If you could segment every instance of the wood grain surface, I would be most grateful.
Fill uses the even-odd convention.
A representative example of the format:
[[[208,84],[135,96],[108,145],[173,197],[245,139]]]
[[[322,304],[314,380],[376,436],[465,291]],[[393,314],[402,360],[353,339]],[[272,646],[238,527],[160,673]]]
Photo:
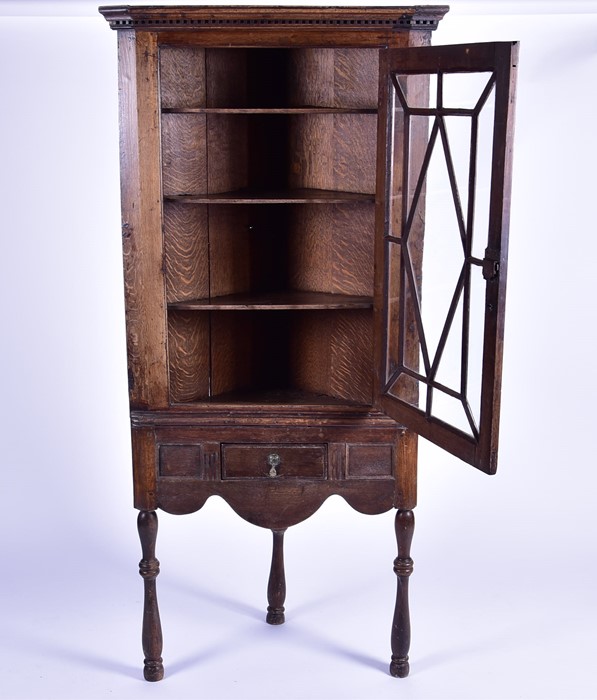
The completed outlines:
[[[166,201],[164,205],[164,245],[166,276],[166,293],[168,303],[209,296],[209,281],[210,277],[208,252],[209,246],[207,220],[207,207],[200,205],[189,205]]]
[[[162,184],[164,195],[206,193],[207,187],[206,116],[197,114],[163,114],[161,119],[162,131]]]
[[[207,314],[188,313],[173,311],[168,314],[168,332],[170,395],[170,400],[175,403],[192,401],[209,397],[210,371],[209,363],[210,359],[209,344],[210,340],[209,325],[209,318]]]
[[[198,47],[183,47],[161,46],[159,52],[159,68],[161,108],[195,108],[206,105],[206,81],[205,50]]]

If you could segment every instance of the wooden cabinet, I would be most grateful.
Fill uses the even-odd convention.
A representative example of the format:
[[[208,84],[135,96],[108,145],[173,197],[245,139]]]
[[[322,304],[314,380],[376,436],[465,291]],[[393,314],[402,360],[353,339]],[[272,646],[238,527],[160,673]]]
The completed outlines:
[[[413,566],[409,551],[416,497],[417,435],[422,435],[489,474],[496,468],[516,44],[507,43],[430,48],[431,32],[449,8],[428,6],[387,8],[105,7],[99,9],[118,32],[124,261],[135,496],[143,554],[141,569],[146,591],[144,626],[145,678],[162,678],[161,635],[155,590],[157,509],[182,514],[198,510],[211,495],[221,495],[242,518],[274,531],[274,549],[268,593],[268,623],[284,621],[283,530],[311,515],[329,495],[339,494],[360,512],[374,514],[396,508],[398,594],[392,636],[392,675],[407,675],[409,639],[407,583]]]

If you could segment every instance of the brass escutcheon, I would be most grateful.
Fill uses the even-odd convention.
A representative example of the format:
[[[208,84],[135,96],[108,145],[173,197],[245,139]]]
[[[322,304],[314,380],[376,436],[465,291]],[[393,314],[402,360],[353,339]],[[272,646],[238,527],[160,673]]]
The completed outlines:
[[[273,478],[278,476],[277,468],[280,464],[281,460],[280,456],[276,453],[270,453],[267,458],[267,463],[270,467],[269,476]]]

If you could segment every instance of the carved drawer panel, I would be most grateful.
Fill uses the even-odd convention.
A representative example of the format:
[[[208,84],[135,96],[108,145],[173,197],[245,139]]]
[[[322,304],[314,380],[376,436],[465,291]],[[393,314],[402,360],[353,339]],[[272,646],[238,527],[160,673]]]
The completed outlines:
[[[294,478],[325,479],[327,471],[327,445],[323,444],[310,445],[302,444],[222,444],[221,449],[222,478],[227,479],[260,478]]]
[[[198,445],[159,445],[159,475],[165,477],[192,477],[203,478],[204,472],[201,447]]]
[[[348,478],[392,478],[394,473],[393,444],[373,444],[351,444],[347,445],[346,474]]]

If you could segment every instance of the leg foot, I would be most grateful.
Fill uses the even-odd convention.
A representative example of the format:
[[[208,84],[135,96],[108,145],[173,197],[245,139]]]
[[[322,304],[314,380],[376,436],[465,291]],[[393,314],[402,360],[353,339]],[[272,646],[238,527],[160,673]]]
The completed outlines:
[[[266,622],[272,625],[279,625],[285,623],[284,606],[286,594],[286,589],[284,565],[283,550],[283,545],[285,530],[273,530],[273,552],[267,592],[268,604]]]
[[[395,526],[398,549],[398,556],[394,562],[394,571],[397,576],[397,593],[391,638],[392,658],[390,666],[390,674],[395,677],[405,678],[409,672],[410,625],[410,619],[408,593],[408,582],[413,569],[413,561],[410,556],[410,550],[414,529],[414,515],[412,510],[399,510],[396,515]]]
[[[144,664],[144,676],[147,681],[158,681],[163,678],[164,672],[161,655],[162,649],[162,634],[156,590],[156,578],[159,573],[159,562],[155,557],[155,547],[158,525],[157,514],[153,511],[140,511],[138,518],[138,528],[142,549],[143,557],[139,565],[139,571],[144,581],[144,603],[142,637],[143,650],[145,655]]]
[[[408,656],[406,659],[401,659],[392,657],[392,660],[390,666],[390,673],[393,677],[404,678],[408,676],[410,668],[408,660]]]
[[[157,660],[152,660],[144,659],[144,669],[143,673],[146,681],[154,682],[162,680],[164,676],[164,668],[162,662],[161,658]]]

